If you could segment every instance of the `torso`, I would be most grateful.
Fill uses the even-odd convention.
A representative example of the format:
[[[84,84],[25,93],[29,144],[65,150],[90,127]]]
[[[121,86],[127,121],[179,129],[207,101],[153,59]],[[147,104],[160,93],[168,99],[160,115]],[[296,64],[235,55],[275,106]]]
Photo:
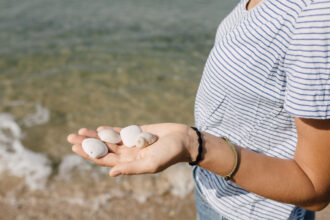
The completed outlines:
[[[242,0],[227,18],[225,18],[219,26],[214,44],[207,61],[196,98],[195,107],[195,123],[199,130],[207,132],[217,136],[227,136],[236,144],[253,151],[274,157],[286,159],[294,157],[297,139],[294,117],[284,107],[287,102],[287,75],[285,68],[290,68],[293,62],[302,57],[308,56],[297,53],[293,47],[289,54],[287,51],[292,39],[291,35],[300,13],[310,4],[310,0]],[[292,205],[280,203],[267,199],[244,190],[233,183],[225,181],[220,177],[197,166],[196,175],[201,189],[207,200],[215,209],[230,219],[288,219],[290,215],[296,219],[301,219],[304,214],[303,210]],[[312,15],[304,14],[300,19],[315,19],[319,7],[330,6],[330,0],[323,1],[304,11]],[[312,71],[313,64],[308,64],[307,68],[301,68],[300,72],[307,70]],[[299,40],[294,45],[299,45],[306,42]],[[327,56],[318,52],[318,58]],[[311,113],[301,112],[310,116],[316,117]],[[307,34],[299,38],[311,38]],[[303,25],[302,20],[297,25]],[[296,108],[295,113],[301,110]],[[304,62],[298,62],[299,66]],[[323,111],[323,105],[319,112]]]

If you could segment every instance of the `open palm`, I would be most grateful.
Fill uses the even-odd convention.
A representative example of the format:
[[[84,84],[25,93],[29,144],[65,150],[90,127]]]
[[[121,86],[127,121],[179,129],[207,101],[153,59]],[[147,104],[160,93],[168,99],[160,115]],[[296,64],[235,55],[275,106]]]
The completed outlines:
[[[68,140],[73,146],[73,151],[79,155],[96,163],[102,166],[106,166],[113,167],[110,172],[110,176],[117,176],[121,174],[132,174],[153,173],[161,171],[174,164],[179,162],[188,161],[189,157],[185,147],[186,139],[186,135],[189,131],[189,127],[183,124],[167,123],[160,124],[153,124],[140,126],[142,130],[156,135],[158,139],[155,143],[145,148],[129,148],[120,143],[119,145],[106,143],[109,149],[109,153],[103,157],[98,159],[91,158],[82,150],[81,143],[84,139],[89,137],[98,138],[96,130],[91,130],[84,128],[79,130],[78,134],[71,134],[68,136]],[[98,128],[98,130],[109,128],[114,130],[120,132],[121,128],[113,127],[103,126]]]

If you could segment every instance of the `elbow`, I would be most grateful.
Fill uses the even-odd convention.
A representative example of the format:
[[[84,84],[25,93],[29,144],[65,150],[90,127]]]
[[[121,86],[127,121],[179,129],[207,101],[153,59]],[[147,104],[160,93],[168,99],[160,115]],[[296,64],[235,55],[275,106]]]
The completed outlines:
[[[329,203],[327,202],[328,203],[323,203],[318,205],[315,207],[315,211],[320,211],[324,209],[328,206]]]
[[[320,211],[327,207],[328,203],[329,202],[322,202],[324,203],[319,203],[312,205],[304,207],[302,207],[302,208],[312,211],[316,211],[314,212]]]
[[[317,193],[314,197],[309,200],[310,202],[305,207],[301,207],[304,208],[311,211],[320,211],[327,207],[330,201],[330,196],[329,189],[325,189],[327,190],[322,190],[322,192]]]

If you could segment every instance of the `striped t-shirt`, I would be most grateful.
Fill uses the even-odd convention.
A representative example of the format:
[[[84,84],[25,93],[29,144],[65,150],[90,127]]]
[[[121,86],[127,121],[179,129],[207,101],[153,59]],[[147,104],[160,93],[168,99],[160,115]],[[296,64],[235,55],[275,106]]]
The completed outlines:
[[[227,136],[236,144],[256,152],[278,158],[293,158],[296,149],[297,137],[294,117],[325,119],[330,118],[330,0],[264,0],[252,9],[247,12],[246,7],[248,0],[242,0],[222,22],[218,29],[214,45],[207,60],[196,98],[195,107],[195,123],[199,129],[217,136]],[[211,172],[197,166],[196,178],[202,192],[206,199],[213,208],[229,219],[302,219],[306,211],[293,205],[277,202],[249,192]]]

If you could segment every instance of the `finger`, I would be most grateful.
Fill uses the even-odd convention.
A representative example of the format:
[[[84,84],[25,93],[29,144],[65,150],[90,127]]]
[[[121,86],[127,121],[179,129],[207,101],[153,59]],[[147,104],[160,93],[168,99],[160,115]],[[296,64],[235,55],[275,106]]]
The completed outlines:
[[[98,138],[97,132],[95,130],[91,130],[86,128],[81,128],[80,130],[79,128],[78,134],[81,135],[92,138]]]
[[[106,126],[101,126],[97,128],[97,131],[100,131],[106,129],[110,129],[115,131],[119,133],[120,133],[121,129],[120,127],[116,127]]]
[[[116,144],[106,143],[106,145],[108,148],[110,152],[116,152],[114,153],[118,152],[119,146]]]
[[[70,134],[67,138],[68,142],[72,144],[73,145],[77,145],[81,144],[86,137],[86,136],[79,135],[75,134]],[[115,144],[106,143],[106,145],[108,148],[110,152],[117,152],[118,150],[118,146]],[[90,131],[83,131],[79,133],[85,133]],[[96,138],[98,138],[97,136]]]
[[[156,171],[148,164],[147,160],[136,160],[134,161],[120,163],[112,168],[109,173],[109,174],[111,177],[115,177],[121,175],[129,175],[140,174],[149,173],[153,173]]]
[[[158,133],[156,129],[155,131],[155,129],[152,125],[148,125],[148,124],[146,125],[142,125],[140,126],[142,131],[145,132],[146,132],[150,133],[157,137],[158,140],[159,137],[159,131]],[[157,136],[156,134],[157,132]]]
[[[99,126],[97,129],[97,131],[100,131],[105,129],[109,129],[113,130],[113,127],[107,126]]]
[[[95,138],[99,139],[97,132],[95,130],[91,130],[86,128],[81,128],[78,133],[80,134],[78,135],[83,135],[83,136],[91,138]],[[107,143],[106,141],[106,144],[108,148],[111,152],[116,152],[118,148],[119,147],[115,144]]]
[[[67,137],[67,141],[73,145],[77,144],[81,144],[81,142],[87,137],[75,134],[69,134]]]
[[[84,158],[94,162],[99,165],[102,166],[106,166],[111,167],[115,166],[118,162],[119,160],[117,155],[113,153],[109,153],[104,156],[105,157],[97,158],[93,158],[89,156],[89,155],[85,153],[80,145],[73,145],[72,150],[75,153]]]
[[[143,132],[150,132],[150,126],[148,125],[141,125],[140,127]]]
[[[72,146],[72,151],[82,157],[86,159],[92,160],[94,158],[89,157],[83,150],[81,146],[81,145],[76,144]]]
[[[113,167],[118,164],[119,160],[118,156],[116,154],[112,153],[108,153],[107,155],[101,158],[97,159],[97,164],[103,166]]]

